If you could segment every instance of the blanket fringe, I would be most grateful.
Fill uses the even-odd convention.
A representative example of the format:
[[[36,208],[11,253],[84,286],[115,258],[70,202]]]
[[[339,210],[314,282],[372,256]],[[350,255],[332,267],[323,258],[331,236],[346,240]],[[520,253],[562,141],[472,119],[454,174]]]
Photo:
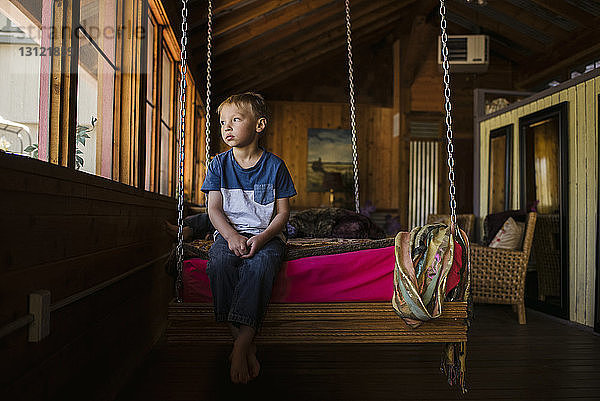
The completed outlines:
[[[463,394],[464,394],[468,391],[465,384],[466,364],[466,342],[461,342],[457,343],[446,343],[441,362],[440,371],[447,376],[447,381],[450,386],[458,386]]]

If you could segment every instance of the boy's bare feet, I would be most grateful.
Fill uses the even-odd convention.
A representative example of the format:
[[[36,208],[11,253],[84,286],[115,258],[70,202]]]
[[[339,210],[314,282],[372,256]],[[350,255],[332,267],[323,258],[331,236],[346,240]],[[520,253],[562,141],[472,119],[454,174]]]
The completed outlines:
[[[248,347],[248,351],[246,355],[247,367],[249,378],[249,380],[255,379],[258,375],[260,370],[260,364],[256,356],[257,346],[253,343]],[[229,361],[232,365],[233,370],[233,357],[234,353],[233,349],[229,356]],[[232,372],[232,381],[234,381],[233,374]]]
[[[245,344],[241,341],[235,341],[232,353],[231,354],[231,366],[230,371],[231,379],[233,383],[246,383],[250,380],[250,376],[248,368],[248,363],[247,356],[249,348],[249,345]]]
[[[253,342],[249,348],[247,355],[247,361],[250,378],[251,379],[255,379],[258,375],[260,370],[260,366],[259,362],[256,357],[256,350],[257,350],[256,346]]]

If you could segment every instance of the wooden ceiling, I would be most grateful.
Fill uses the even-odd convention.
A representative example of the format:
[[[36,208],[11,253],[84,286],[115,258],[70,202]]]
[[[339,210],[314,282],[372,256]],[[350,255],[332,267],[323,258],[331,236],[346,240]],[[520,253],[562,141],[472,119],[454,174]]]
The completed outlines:
[[[216,97],[242,90],[260,90],[282,81],[316,62],[327,63],[328,57],[344,50],[346,45],[346,27],[343,0],[213,0],[212,87]],[[600,3],[593,0],[490,0],[483,6],[461,0],[448,0],[447,5],[450,34],[482,33],[491,37],[490,49],[493,54],[512,61],[522,77],[521,86],[525,87],[561,68],[568,68],[567,64],[600,54]],[[431,28],[439,29],[438,2],[429,0],[351,0],[353,47],[368,46],[390,35],[407,38],[415,17],[424,15]],[[189,64],[199,85],[203,85],[206,72],[207,0],[189,0],[188,29]],[[181,34],[181,1],[164,0],[164,6],[177,35]]]

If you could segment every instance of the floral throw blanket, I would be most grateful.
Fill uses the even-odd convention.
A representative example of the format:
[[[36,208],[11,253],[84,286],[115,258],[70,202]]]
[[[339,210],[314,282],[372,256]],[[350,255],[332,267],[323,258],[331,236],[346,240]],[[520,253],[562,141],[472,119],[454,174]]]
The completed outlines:
[[[456,237],[448,225],[442,224],[431,224],[413,229],[410,233],[404,232],[398,233],[395,240],[394,294],[392,300],[392,304],[397,314],[411,327],[417,327],[425,321],[438,317],[442,314],[444,301],[468,301],[469,291],[469,243],[465,233],[458,229]],[[465,343],[446,343],[442,359],[442,370],[448,377],[449,385],[457,384],[464,392],[465,360]]]

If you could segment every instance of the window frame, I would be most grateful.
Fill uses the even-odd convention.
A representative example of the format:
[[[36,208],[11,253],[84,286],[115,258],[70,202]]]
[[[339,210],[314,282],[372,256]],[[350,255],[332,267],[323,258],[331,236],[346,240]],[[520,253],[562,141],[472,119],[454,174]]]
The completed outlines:
[[[134,33],[117,35],[114,58],[111,51],[108,61],[113,64],[115,73],[113,115],[112,167],[109,179],[143,189],[149,181],[149,191],[158,192],[160,152],[159,139],[161,120],[160,90],[162,83],[162,60],[157,60],[164,50],[174,68],[170,75],[169,105],[172,109],[167,119],[163,119],[170,131],[169,149],[163,152],[169,155],[168,168],[168,196],[174,195],[176,184],[176,156],[174,152],[178,133],[178,71],[180,67],[180,47],[160,0],[116,0],[115,10],[117,29],[124,29]],[[69,2],[52,1],[43,3],[41,24],[56,34],[45,39],[52,41],[46,45],[62,49],[70,48],[71,52],[62,51],[59,56],[47,58],[48,88],[43,93],[47,98],[44,108],[48,116],[40,121],[40,136],[47,135],[43,145],[41,140],[39,158],[53,164],[75,169],[78,73],[80,40],[90,40],[76,35],[82,31],[81,14],[81,0]],[[192,76],[188,70],[187,83],[186,132],[186,173],[184,186],[188,200],[199,197],[194,180],[195,167],[199,162],[199,156],[204,149],[200,137],[203,133],[202,124],[197,124],[195,120],[203,121],[202,102]],[[148,59],[148,52],[152,49],[155,53],[150,57],[154,62],[153,77],[154,94],[150,100],[154,107],[154,117],[149,117],[154,131],[149,141],[150,172],[146,175],[146,117],[147,93],[145,70]],[[155,25],[152,48],[148,46],[143,36],[135,34],[148,28],[149,20]],[[124,26],[123,21],[133,21],[133,26]],[[105,58],[105,49],[100,48],[100,56]],[[48,33],[42,30],[42,39]]]
[[[492,208],[492,199],[491,192],[492,188],[491,184],[492,164],[492,143],[493,139],[503,136],[506,136],[506,142],[504,162],[505,176],[504,184],[505,188],[504,211],[510,210],[512,202],[512,160],[514,129],[514,124],[509,124],[490,131],[489,140],[488,180],[488,210],[491,214]]]

